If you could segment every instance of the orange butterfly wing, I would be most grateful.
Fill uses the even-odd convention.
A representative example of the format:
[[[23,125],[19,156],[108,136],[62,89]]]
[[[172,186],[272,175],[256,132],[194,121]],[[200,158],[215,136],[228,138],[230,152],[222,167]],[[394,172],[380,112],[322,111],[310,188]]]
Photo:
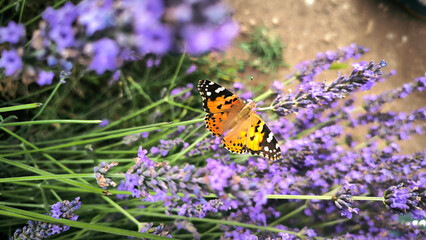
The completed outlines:
[[[248,150],[251,154],[263,156],[271,160],[275,160],[282,159],[282,155],[280,146],[273,133],[262,119],[254,112],[252,112],[249,117],[250,123],[248,130],[247,145]]]
[[[208,80],[199,80],[198,89],[203,99],[203,105],[204,109],[207,113],[205,118],[206,126],[214,135],[222,138],[221,141],[229,151],[240,154],[248,152],[255,155],[260,155],[272,160],[282,159],[280,146],[274,135],[270,130],[265,123],[255,112],[251,111],[248,117],[239,121],[235,126],[232,126],[233,120],[238,116],[242,109],[246,106],[244,102],[234,94],[220,85]]]
[[[205,117],[206,127],[216,136],[221,137],[225,132],[229,130],[232,121],[244,107],[245,105],[243,101],[231,92],[223,87],[215,83],[208,80],[200,80],[198,85],[198,89],[200,93],[203,98],[203,105],[204,109],[207,113]]]

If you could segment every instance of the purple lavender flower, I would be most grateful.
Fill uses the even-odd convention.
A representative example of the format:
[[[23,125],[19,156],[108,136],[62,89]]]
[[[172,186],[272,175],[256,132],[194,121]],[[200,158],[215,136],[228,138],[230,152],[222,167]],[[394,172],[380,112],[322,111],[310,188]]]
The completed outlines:
[[[60,25],[56,25],[58,26],[53,27],[51,31],[49,33],[49,37],[57,44],[58,48],[58,50],[64,50],[65,48],[74,46],[74,34],[71,26],[66,25],[62,26]]]
[[[239,90],[243,89],[243,84],[240,82],[234,82],[233,87],[235,90],[235,91],[239,91]]]
[[[426,199],[425,180],[424,178],[417,181],[411,181],[407,184],[401,183],[396,186],[392,186],[385,190],[383,194],[384,198],[384,203],[388,209],[389,209],[393,212],[401,215],[409,213],[416,219],[421,219],[426,217]]]
[[[37,82],[40,85],[38,86],[48,85],[52,84],[53,76],[54,78],[54,73],[52,72],[47,72],[42,70],[39,72],[39,76]]]
[[[178,230],[179,229],[184,229],[188,231],[193,234],[194,239],[200,239],[200,235],[197,230],[192,223],[186,220],[175,220],[175,224]]]
[[[339,49],[336,52],[328,51],[325,53],[318,53],[316,59],[311,61],[306,61],[298,64],[294,67],[297,69],[295,74],[287,78],[296,77],[300,81],[305,83],[314,80],[314,77],[323,71],[329,69],[332,63],[338,61],[342,62],[347,60],[351,58],[357,59],[358,58],[365,53],[368,52],[368,48],[363,48],[365,47],[354,45],[356,44],[351,44],[350,46]]]
[[[16,50],[11,49],[13,50],[3,50],[2,53],[0,61],[0,68],[5,68],[5,74],[6,76],[10,76],[16,73],[22,69],[22,62],[21,58],[16,51]]]
[[[109,120],[107,119],[102,119],[101,123],[99,123],[99,127],[103,128],[104,127],[108,125],[109,125]]]
[[[387,91],[378,95],[368,95],[364,97],[364,102],[363,106],[365,110],[371,112],[375,112],[380,110],[383,104],[391,102],[395,100],[404,98],[411,93],[415,91],[421,92],[425,89],[426,83],[426,77],[418,77],[413,82],[404,84],[402,87]]]
[[[214,47],[214,31],[211,29],[206,29],[200,26],[192,26],[191,25],[182,29],[182,36],[184,39],[187,45],[186,44],[187,49],[190,54],[195,54],[195,55],[203,53]]]
[[[116,24],[114,14],[113,4],[113,0],[106,0],[102,1],[84,1],[76,7],[80,13],[78,20],[79,23],[86,27],[86,34],[89,36],[93,35],[96,31],[100,31],[105,29],[109,27],[114,27]]]
[[[56,10],[51,7],[48,7],[42,15],[43,19],[50,23],[52,26],[59,25],[71,25],[77,17],[77,13],[75,5],[69,2],[67,2],[62,8],[56,9]]]
[[[353,218],[352,217],[352,213],[356,213],[356,214],[360,213],[358,208],[352,208],[352,202],[353,204],[352,196],[352,192],[350,188],[350,184],[347,184],[342,187],[333,197],[333,199],[335,204],[341,212],[341,216],[345,216],[349,219]]]
[[[230,46],[232,41],[239,33],[239,28],[238,24],[234,21],[231,20],[224,23],[217,28],[214,33],[215,38],[214,39],[214,49],[223,50],[229,46]]]
[[[17,44],[21,39],[21,38],[25,36],[25,29],[23,24],[16,24],[15,22],[11,21],[10,20],[7,27],[4,27],[0,28],[0,43],[8,42],[13,44]]]
[[[197,70],[197,66],[194,64],[193,64],[186,70],[186,74],[191,74]]]
[[[171,31],[166,25],[158,24],[151,25],[139,30],[136,37],[138,45],[139,52],[143,54],[154,53],[152,54],[162,55],[169,51],[171,47],[172,43],[172,38],[171,40],[172,35]]]
[[[189,144],[185,142],[181,139],[180,138],[176,138],[172,140],[160,140],[160,144],[158,146],[154,147],[151,148],[150,153],[154,155],[159,154],[164,157],[164,156],[168,155],[169,151],[174,147],[181,144],[183,145],[183,148],[185,148],[189,146]]]
[[[117,66],[117,57],[119,53],[119,48],[113,40],[107,38],[103,38],[93,44],[93,50],[94,56],[92,61],[89,66],[89,69],[95,70],[98,74],[102,74],[107,70],[115,70]]]
[[[288,93],[285,97],[279,94],[273,103],[273,109],[279,116],[284,116],[290,113],[297,112],[301,108],[305,108],[309,109],[316,108],[320,105],[329,104],[344,97],[348,93],[352,92],[358,89],[367,90],[373,86],[375,82],[381,79],[382,74],[381,69],[386,66],[386,62],[382,61],[378,64],[374,64],[373,62],[354,65],[354,69],[349,77],[340,76],[334,81],[326,86],[325,82],[321,83],[311,81],[300,85],[298,92],[292,94]]]
[[[277,94],[282,93],[283,88],[284,90],[284,85],[281,81],[275,80],[274,80],[271,86],[271,88],[275,94],[276,92]]]
[[[184,91],[186,91],[186,93],[178,97],[180,101],[184,101],[186,100],[191,96],[191,92],[187,90],[189,90],[193,89],[194,85],[190,83],[183,87],[178,87],[171,90],[170,94],[171,96],[179,94]]]
[[[158,67],[160,65],[161,61],[161,59],[155,59],[149,58],[146,62],[146,64],[147,68]]]
[[[12,240],[17,239],[44,239],[68,230],[69,230],[69,226],[64,226],[56,224],[37,221],[32,221],[30,220],[22,229],[18,228],[10,239]],[[51,206],[51,212],[49,215],[57,219],[62,218],[71,220],[76,221],[78,217],[74,212],[81,207],[80,197],[76,197],[73,201],[64,200],[63,202],[58,202]]]

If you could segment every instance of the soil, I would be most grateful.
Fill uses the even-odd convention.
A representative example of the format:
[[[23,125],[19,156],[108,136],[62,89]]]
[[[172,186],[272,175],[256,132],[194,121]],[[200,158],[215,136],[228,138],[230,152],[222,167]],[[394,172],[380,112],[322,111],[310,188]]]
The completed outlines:
[[[258,73],[253,73],[255,83],[269,83],[276,79],[283,80],[285,76],[293,71],[293,66],[301,61],[315,58],[317,52],[324,52],[328,50],[334,50],[354,43],[367,47],[371,50],[361,58],[361,60],[378,62],[383,59],[388,63],[387,72],[394,68],[398,73],[374,88],[369,93],[379,93],[385,90],[390,90],[425,74],[426,70],[426,16],[422,19],[410,14],[398,1],[368,0],[271,0],[226,0],[235,12],[234,17],[240,24],[242,33],[235,45],[226,55],[244,59],[248,57],[237,45],[257,26],[266,26],[271,32],[278,36],[287,47],[284,52],[284,59],[291,67],[278,69],[276,72],[265,75]],[[408,112],[426,105],[426,93],[416,93],[404,100],[385,106],[390,110],[398,112]],[[414,137],[409,144],[403,144],[403,152],[423,151],[426,147],[426,135]],[[320,76],[320,80],[327,79],[335,79],[338,71],[327,71],[327,73]],[[350,73],[351,67],[341,70],[342,73]]]

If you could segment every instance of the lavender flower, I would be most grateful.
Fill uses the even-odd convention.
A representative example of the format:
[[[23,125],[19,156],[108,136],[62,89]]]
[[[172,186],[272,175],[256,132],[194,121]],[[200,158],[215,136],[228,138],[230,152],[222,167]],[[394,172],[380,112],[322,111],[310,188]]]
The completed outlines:
[[[39,77],[37,81],[37,83],[41,86],[46,85],[50,85],[52,82],[54,75],[54,73],[52,72],[48,72],[41,70],[39,73]]]
[[[295,66],[297,72],[293,76],[297,78],[300,82],[306,83],[312,81],[314,77],[323,71],[329,69],[332,63],[339,61],[342,62],[347,60],[351,58],[357,59],[358,58],[365,53],[370,50],[361,46],[357,46],[356,44],[351,44],[350,46],[339,49],[335,52],[331,51],[328,51],[324,53],[318,53],[316,59],[311,61],[305,61]],[[287,78],[291,78],[291,76]]]
[[[153,227],[153,223],[144,223],[140,226],[140,230],[139,231],[143,233],[148,232],[151,234],[153,234],[159,236],[163,236],[171,238],[173,237],[170,234],[170,233],[172,229],[170,226],[166,226],[162,223],[157,226],[158,227]]]
[[[353,70],[349,77],[340,76],[336,80],[329,84],[313,82],[308,82],[300,86],[299,91],[293,94],[288,94],[284,97],[279,94],[272,104],[274,112],[281,116],[284,116],[297,111],[300,108],[315,108],[320,105],[333,103],[332,102],[342,98],[348,93],[352,92],[358,89],[368,90],[380,79],[382,74],[381,69],[386,66],[386,62],[382,61],[378,64],[374,64],[372,61],[369,63],[363,63],[355,65]]]
[[[93,51],[94,55],[92,61],[89,66],[89,69],[95,70],[99,75],[103,73],[108,70],[115,70],[117,67],[117,57],[119,53],[119,48],[113,40],[106,38],[102,38],[104,39],[99,40],[93,44]]]
[[[401,183],[396,186],[392,186],[385,190],[383,194],[384,198],[385,198],[384,202],[387,208],[393,212],[401,215],[409,213],[416,219],[421,219],[426,217],[425,206],[426,208],[426,198],[425,183],[425,179],[422,179],[418,181],[409,181],[408,184]]]
[[[105,176],[104,175],[113,167],[117,166],[118,164],[117,162],[105,163],[107,162],[103,162],[99,164],[99,166],[94,168],[95,176],[96,180],[97,178],[97,183],[102,189],[106,189],[109,186],[116,187],[117,184],[110,178],[105,178]]]
[[[116,20],[114,16],[113,1],[111,0],[107,0],[100,4],[99,5],[99,1],[84,1],[77,6],[79,14],[78,22],[86,28],[86,32],[87,36],[92,36],[95,32],[103,30],[107,28],[116,26]]]
[[[197,70],[197,66],[194,64],[193,64],[186,70],[186,74],[191,74]]]
[[[0,28],[0,43],[8,42],[12,44],[16,44],[19,43],[23,36],[25,36],[25,29],[23,24],[16,24],[15,22],[11,21],[10,20],[7,27],[4,27]]]
[[[192,233],[195,240],[196,239],[200,239],[200,235],[197,230],[192,223],[186,220],[175,220],[175,224],[177,227],[177,229],[184,229]]]
[[[335,204],[341,212],[341,216],[345,216],[349,219],[353,218],[352,217],[352,213],[356,213],[356,214],[360,213],[358,208],[352,208],[352,202],[353,204],[352,196],[352,192],[350,188],[351,186],[352,185],[348,184],[342,187],[333,197],[334,202]]]
[[[144,132],[142,133],[138,133],[123,137],[122,143],[126,145],[130,145],[135,142],[141,139],[144,139],[148,137],[149,136],[149,132]]]
[[[409,94],[415,91],[421,92],[425,89],[426,83],[426,76],[422,77],[416,78],[413,82],[404,84],[402,87],[389,91],[383,93],[379,95],[368,95],[364,97],[364,104],[363,106],[366,111],[374,112],[379,111],[381,107],[384,103],[388,103],[393,101],[397,99],[401,99],[406,97]]]
[[[188,91],[186,93],[178,97],[180,101],[184,101],[186,100],[191,96],[191,92],[186,90],[190,90],[193,89],[193,84],[189,83],[184,87],[178,87],[171,90],[170,95],[175,95],[179,94],[184,91]]]
[[[69,230],[69,226],[65,226],[51,223],[47,223],[38,221],[33,221],[29,220],[26,225],[22,229],[18,228],[10,239],[12,240],[17,239],[45,239],[65,231]],[[51,206],[51,212],[49,215],[57,219],[62,218],[71,220],[76,221],[78,217],[74,212],[81,207],[80,197],[76,197],[73,201],[64,200],[63,202],[58,202]]]
[[[190,144],[183,141],[183,140],[179,138],[176,138],[172,140],[160,140],[160,144],[156,147],[152,147],[150,151],[151,154],[154,155],[160,154],[160,155],[164,157],[164,156],[168,155],[169,151],[174,147],[181,144],[183,145],[183,148],[187,148],[189,145]]]
[[[99,123],[99,127],[102,128],[108,125],[109,125],[109,120],[107,119],[101,119],[103,120]]]
[[[6,76],[10,76],[18,72],[22,69],[22,62],[21,58],[16,51],[16,50],[11,49],[13,50],[3,50],[2,53],[0,61],[0,68],[5,68],[5,74]]]

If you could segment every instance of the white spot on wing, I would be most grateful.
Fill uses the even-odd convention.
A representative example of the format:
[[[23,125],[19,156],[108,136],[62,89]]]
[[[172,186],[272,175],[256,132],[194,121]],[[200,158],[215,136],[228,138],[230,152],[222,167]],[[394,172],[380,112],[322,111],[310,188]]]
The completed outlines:
[[[215,91],[216,93],[220,93],[222,91],[226,89],[223,87],[219,87],[221,88],[217,88]]]
[[[210,82],[209,85],[214,85],[214,83],[212,82]]]
[[[269,151],[269,147],[267,146],[265,146],[264,149],[265,151]]]
[[[211,96],[211,92],[206,92],[207,97],[208,96]]]
[[[273,139],[273,134],[274,133],[270,132],[267,139],[266,139],[269,144]]]

